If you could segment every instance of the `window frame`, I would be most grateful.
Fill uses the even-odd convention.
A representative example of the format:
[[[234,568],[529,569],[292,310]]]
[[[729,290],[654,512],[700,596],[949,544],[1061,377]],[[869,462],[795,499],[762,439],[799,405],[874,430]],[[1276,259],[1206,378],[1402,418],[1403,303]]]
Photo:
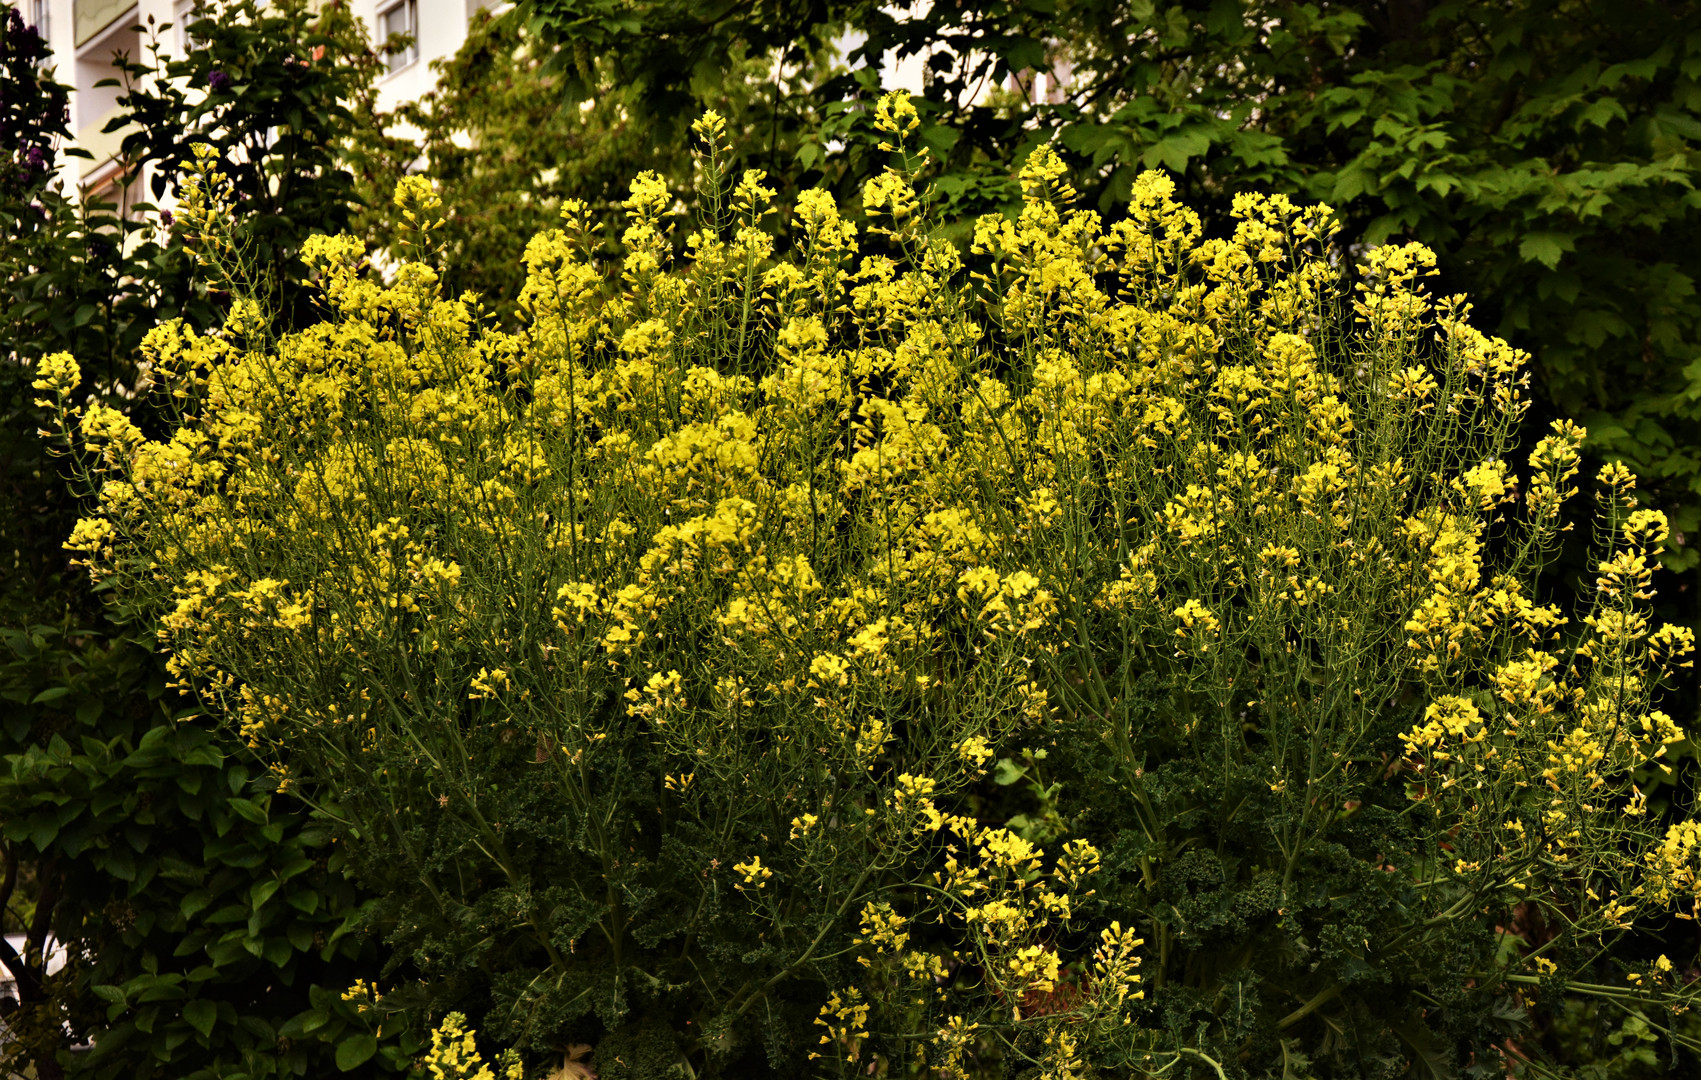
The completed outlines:
[[[384,50],[387,78],[407,69],[417,62],[420,54],[418,4],[417,0],[397,0],[378,9],[374,17],[376,36],[380,42],[387,43],[390,37],[396,34],[404,34],[412,40],[404,49],[397,51]],[[391,20],[399,14],[404,18],[405,28],[392,27]]]
[[[51,0],[29,0],[19,15],[27,17],[27,25],[33,28],[51,50],[52,44],[52,21]]]
[[[201,0],[174,0],[172,8],[174,41],[179,57],[186,59],[201,42],[189,32],[189,25],[201,17]]]

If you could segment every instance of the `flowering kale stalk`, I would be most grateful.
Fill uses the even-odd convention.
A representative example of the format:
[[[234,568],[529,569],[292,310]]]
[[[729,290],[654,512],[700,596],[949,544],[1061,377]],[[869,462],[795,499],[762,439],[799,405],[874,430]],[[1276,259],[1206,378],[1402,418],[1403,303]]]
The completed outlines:
[[[1360,1077],[1421,1052],[1431,1064],[1511,1055],[1505,1027],[1533,1002],[1601,994],[1656,1018],[1696,996],[1664,964],[1608,987],[1589,973],[1600,946],[1645,921],[1693,915],[1701,888],[1701,825],[1655,825],[1637,779],[1685,735],[1650,699],[1692,648],[1688,631],[1648,621],[1653,567],[1669,530],[1621,467],[1600,474],[1594,586],[1571,613],[1536,596],[1535,581],[1565,532],[1584,431],[1560,421],[1520,464],[1510,460],[1526,405],[1526,356],[1472,327],[1465,299],[1427,294],[1435,256],[1415,243],[1368,250],[1349,289],[1341,281],[1330,208],[1241,194],[1232,236],[1209,238],[1162,173],[1141,175],[1124,221],[1080,209],[1057,154],[1039,146],[1020,171],[1021,209],[976,221],[966,252],[934,231],[915,107],[895,94],[874,109],[895,163],[865,188],[859,219],[820,190],[798,198],[793,257],[775,258],[766,174],[726,175],[726,125],[712,113],[697,124],[721,221],[690,231],[675,262],[673,195],[653,173],[632,182],[622,262],[607,268],[582,203],[528,245],[520,331],[494,330],[472,296],[444,297],[431,256],[444,211],[428,182],[406,178],[394,196],[414,256],[380,279],[352,236],[309,239],[325,318],[274,340],[253,297],[238,298],[218,333],[167,323],[146,342],[158,386],[179,419],[156,441],[109,408],[77,406],[75,360],[51,357],[36,382],[100,499],[67,543],[135,611],[155,620],[178,682],[240,730],[277,785],[339,821],[350,862],[382,897],[372,917],[424,975],[392,1008],[468,1012],[515,1070],[591,1050],[594,1069],[620,1075],[913,1077],[1287,1075],[1302,1057]],[[215,261],[231,226],[213,155],[202,152],[180,216]],[[487,1069],[460,1014],[439,1028],[432,1068]]]

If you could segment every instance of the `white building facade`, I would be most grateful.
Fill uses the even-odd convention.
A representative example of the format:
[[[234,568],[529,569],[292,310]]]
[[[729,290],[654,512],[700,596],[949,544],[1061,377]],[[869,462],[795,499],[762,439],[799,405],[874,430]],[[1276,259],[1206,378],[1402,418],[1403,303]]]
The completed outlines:
[[[123,186],[143,178],[121,176],[116,155],[124,132],[102,132],[118,109],[119,88],[96,85],[120,74],[113,60],[120,52],[135,60],[148,58],[151,26],[162,52],[181,56],[191,45],[185,29],[196,16],[197,0],[7,0],[49,43],[56,80],[71,87],[70,124],[75,146],[92,154],[94,159],[61,158],[61,181],[117,203]],[[347,0],[354,15],[364,21],[373,42],[384,42],[396,33],[413,37],[413,45],[386,55],[388,70],[379,81],[380,106],[387,110],[423,94],[435,84],[430,62],[454,54],[464,42],[470,17],[482,8],[495,6],[490,0]]]

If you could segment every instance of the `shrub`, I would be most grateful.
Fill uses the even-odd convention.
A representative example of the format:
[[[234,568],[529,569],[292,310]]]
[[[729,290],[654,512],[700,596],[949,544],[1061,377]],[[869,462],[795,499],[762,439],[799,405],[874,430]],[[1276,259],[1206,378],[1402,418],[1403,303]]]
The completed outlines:
[[[580,204],[528,246],[520,332],[490,329],[474,296],[441,297],[431,256],[439,203],[417,177],[396,189],[415,257],[379,281],[352,238],[309,240],[328,312],[321,323],[275,338],[248,299],[211,335],[170,324],[149,336],[148,353],[181,418],[168,440],[150,442],[109,411],[74,406],[75,363],[61,355],[39,373],[101,501],[69,542],[135,612],[158,618],[174,674],[237,725],[286,791],[335,820],[389,942],[426,977],[374,999],[378,1008],[438,1016],[453,1010],[530,1061],[592,1043],[598,1075],[1203,1075],[1370,1076],[1494,1063],[1531,1008],[1589,993],[1644,1015],[1653,1031],[1676,994],[1669,960],[1606,984],[1589,977],[1599,948],[1641,921],[1694,908],[1700,826],[1651,824],[1637,780],[1682,733],[1649,696],[1691,647],[1687,630],[1650,627],[1643,612],[1665,525],[1620,467],[1601,473],[1596,584],[1568,611],[1534,597],[1532,581],[1562,539],[1583,430],[1559,422],[1517,473],[1505,459],[1525,409],[1524,355],[1470,327],[1466,301],[1425,295],[1434,257],[1417,245],[1370,250],[1351,289],[1343,287],[1328,208],[1243,195],[1233,236],[1209,239],[1160,173],[1140,178],[1129,219],[1110,228],[1073,206],[1060,161],[1043,147],[1023,167],[1020,216],[982,218],[967,256],[931,232],[913,109],[891,97],[876,112],[898,163],[866,186],[864,237],[819,192],[799,198],[795,258],[773,258],[763,174],[727,175],[718,117],[702,120],[706,212],[682,266],[669,263],[670,194],[651,174],[633,182],[620,265],[598,265]],[[227,228],[211,157],[203,158],[183,214],[212,237]]]

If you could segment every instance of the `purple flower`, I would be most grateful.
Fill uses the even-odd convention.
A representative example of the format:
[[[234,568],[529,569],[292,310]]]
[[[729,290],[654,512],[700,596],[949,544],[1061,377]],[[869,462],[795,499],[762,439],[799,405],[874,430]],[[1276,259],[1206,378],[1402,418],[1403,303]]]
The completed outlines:
[[[26,158],[31,168],[40,168],[45,164],[46,155],[40,146],[32,146],[27,151]]]
[[[173,227],[174,223],[174,214],[168,209],[160,210],[160,220],[163,226],[169,229]]]
[[[20,51],[26,51],[40,35],[34,25],[25,25],[18,8],[10,8],[6,16],[7,26],[6,31],[8,37],[14,38],[21,47]]]
[[[208,77],[208,87],[215,92],[222,92],[230,86],[231,80],[228,74],[220,70],[213,70]]]

